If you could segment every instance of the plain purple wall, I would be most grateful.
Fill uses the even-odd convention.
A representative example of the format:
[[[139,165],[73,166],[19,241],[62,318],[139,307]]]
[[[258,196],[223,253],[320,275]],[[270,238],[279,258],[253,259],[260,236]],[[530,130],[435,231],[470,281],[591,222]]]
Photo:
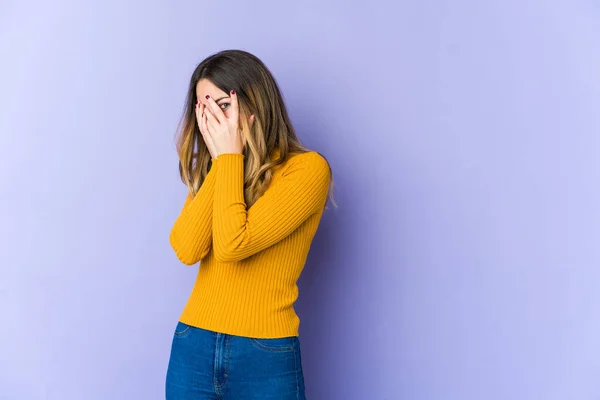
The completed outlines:
[[[301,338],[308,395],[312,400],[397,399],[424,400],[576,400],[600,398],[600,76],[600,9],[592,0],[516,1],[274,1],[119,1],[49,1],[0,3],[0,115],[0,399],[161,399],[173,328],[192,286],[197,268],[180,265],[169,246],[168,235],[186,194],[178,177],[174,135],[191,71],[206,56],[223,48],[243,48],[263,59],[279,81],[297,129],[307,145],[327,155],[335,171],[338,209],[328,211],[317,234],[300,287]]]

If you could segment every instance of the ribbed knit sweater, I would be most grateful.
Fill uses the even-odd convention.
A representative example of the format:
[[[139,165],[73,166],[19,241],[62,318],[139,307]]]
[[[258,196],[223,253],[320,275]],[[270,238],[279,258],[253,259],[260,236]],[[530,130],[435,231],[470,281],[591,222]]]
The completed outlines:
[[[331,173],[326,160],[316,152],[294,154],[283,164],[275,167],[271,181],[267,189],[251,207],[247,208],[244,198],[244,156],[240,154],[222,154],[213,160],[212,166],[198,192],[193,198],[189,194],[170,234],[170,242],[179,260],[188,265],[200,264],[194,288],[180,317],[181,322],[197,327],[228,334],[258,338],[275,338],[298,335],[300,321],[293,307],[298,295],[297,281],[304,267],[312,240],[316,232],[326,203]]]

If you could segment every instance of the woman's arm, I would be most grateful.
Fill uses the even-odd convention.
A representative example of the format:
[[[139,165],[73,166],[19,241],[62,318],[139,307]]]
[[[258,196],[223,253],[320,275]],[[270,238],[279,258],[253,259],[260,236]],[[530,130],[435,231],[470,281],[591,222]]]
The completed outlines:
[[[289,160],[290,165],[253,205],[247,211],[244,196],[244,156],[240,154],[220,154],[215,187],[213,215],[213,249],[217,260],[221,262],[236,262],[251,256],[287,237],[312,215],[322,210],[326,202],[330,179],[330,171],[326,160],[316,152],[299,154]]]
[[[182,210],[175,222],[170,233],[170,243],[180,261],[187,265],[193,265],[200,261],[209,252],[212,242],[213,199],[214,195],[217,162],[213,158],[213,164],[198,192],[193,199],[189,193]]]

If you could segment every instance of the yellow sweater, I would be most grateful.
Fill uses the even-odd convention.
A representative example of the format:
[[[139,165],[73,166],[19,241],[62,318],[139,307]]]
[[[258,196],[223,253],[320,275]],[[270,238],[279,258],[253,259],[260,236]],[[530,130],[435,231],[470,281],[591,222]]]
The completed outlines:
[[[258,338],[274,338],[298,335],[299,319],[293,307],[298,295],[297,281],[303,269],[312,240],[316,232],[326,203],[331,173],[326,160],[316,152],[294,154],[283,164],[275,168],[271,183],[263,195],[247,210],[244,198],[244,156],[240,154],[222,154],[215,160],[203,184],[194,198],[188,195],[184,206],[171,231],[170,242],[177,256],[184,264],[193,265],[201,261],[194,287],[180,318],[181,322],[197,327],[228,334]]]

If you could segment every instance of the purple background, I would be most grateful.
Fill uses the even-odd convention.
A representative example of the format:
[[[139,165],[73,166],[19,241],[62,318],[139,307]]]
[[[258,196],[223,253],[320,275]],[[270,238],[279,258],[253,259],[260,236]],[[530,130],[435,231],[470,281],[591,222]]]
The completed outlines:
[[[600,26],[600,8],[590,0],[336,1],[98,1],[93,4],[64,0],[52,2],[5,1],[0,4],[0,113],[0,399],[161,399],[173,328],[194,282],[196,269],[179,264],[168,243],[168,234],[184,200],[185,190],[178,177],[174,135],[191,71],[203,57],[224,48],[245,48],[263,59],[280,82],[294,122],[306,144],[328,156],[335,172],[338,209],[326,212],[300,283],[299,316],[309,399],[511,400],[600,399],[600,136]]]

